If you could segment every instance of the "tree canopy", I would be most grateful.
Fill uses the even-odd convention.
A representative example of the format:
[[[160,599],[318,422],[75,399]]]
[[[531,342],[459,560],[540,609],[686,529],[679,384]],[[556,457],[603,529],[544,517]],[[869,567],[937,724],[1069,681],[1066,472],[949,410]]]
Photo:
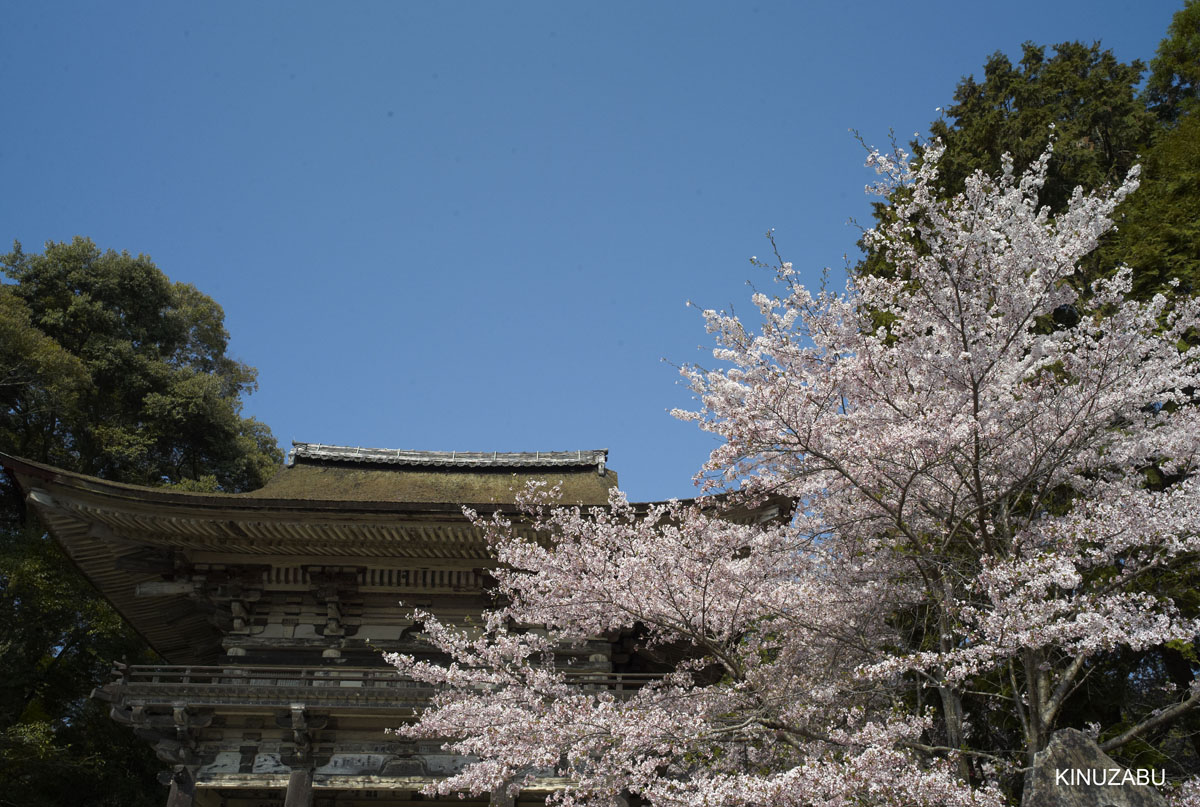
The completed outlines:
[[[1175,14],[1167,32],[1167,36],[1161,43],[1151,64],[1151,71],[1146,87],[1146,96],[1161,119],[1170,123],[1194,111],[1200,92],[1200,1],[1187,0],[1183,9]]]
[[[189,284],[173,283],[147,257],[100,250],[88,239],[78,238],[69,243],[49,243],[42,254],[27,255],[18,244],[0,260],[5,273],[16,283],[4,287],[3,304],[12,315],[12,326],[41,351],[9,372],[27,375],[32,381],[6,385],[0,441],[12,453],[110,479],[141,484],[204,484],[230,492],[261,487],[281,459],[268,427],[241,414],[242,397],[255,389],[255,370],[226,355],[228,338],[221,306]]]
[[[255,388],[255,370],[227,355],[228,337],[221,306],[189,284],[172,283],[147,256],[104,251],[85,238],[47,244],[42,254],[27,254],[18,243],[0,262],[11,283],[0,284],[0,451],[120,482],[236,492],[261,486],[283,459],[267,426],[241,413],[243,397]],[[16,491],[6,481],[0,484],[0,805],[158,805],[164,796],[154,777],[161,766],[145,743],[109,719],[105,706],[89,699],[91,689],[106,680],[114,660],[151,661],[150,651],[35,524],[27,523]]]
[[[1147,69],[1140,60],[1124,63],[1098,43],[1065,42],[1055,45],[1051,55],[1044,46],[1026,42],[1015,65],[1004,53],[994,53],[985,62],[982,79],[964,76],[941,116],[930,124],[930,134],[944,145],[940,166],[943,194],[960,192],[967,177],[977,170],[992,175],[1000,170],[1003,154],[1011,154],[1016,170],[1024,170],[1037,158],[1052,130],[1056,143],[1040,201],[1058,213],[1078,186],[1088,191],[1119,184],[1134,164],[1142,165],[1142,190],[1127,200],[1116,216],[1117,227],[1087,260],[1082,273],[1072,280],[1083,292],[1094,279],[1110,274],[1121,263],[1134,269],[1134,293],[1146,298],[1158,292],[1176,293],[1169,281],[1180,279],[1185,294],[1200,287],[1200,254],[1195,237],[1196,206],[1200,196],[1200,157],[1195,148],[1198,127],[1194,119],[1200,58],[1200,0],[1189,0],[1175,16],[1142,84]],[[885,276],[895,270],[877,252],[868,248],[857,272]],[[882,202],[875,207],[876,220],[882,224],[895,208]],[[919,159],[926,145],[918,141],[912,145]]]
[[[931,137],[942,139],[946,150],[940,162],[944,193],[960,192],[967,176],[978,169],[992,175],[1000,171],[1002,154],[1011,154],[1018,169],[1027,168],[1042,152],[1053,125],[1057,142],[1040,202],[1061,211],[1076,186],[1092,189],[1120,182],[1151,139],[1157,121],[1136,92],[1145,66],[1139,61],[1124,64],[1098,45],[1069,42],[1056,45],[1048,58],[1045,47],[1025,42],[1021,60],[1015,65],[1002,52],[991,55],[986,62],[982,82],[969,75],[958,84],[953,101],[930,127]]]

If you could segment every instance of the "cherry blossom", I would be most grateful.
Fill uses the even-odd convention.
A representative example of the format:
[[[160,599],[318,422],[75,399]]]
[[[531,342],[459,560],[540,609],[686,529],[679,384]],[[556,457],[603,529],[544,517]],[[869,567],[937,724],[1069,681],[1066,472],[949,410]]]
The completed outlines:
[[[421,613],[430,640],[452,660],[448,666],[394,656],[402,673],[443,687],[418,722],[398,728],[406,736],[447,739],[454,752],[478,760],[431,790],[478,793],[555,782],[557,804],[618,804],[631,795],[658,805],[996,805],[1061,722],[1065,702],[1105,654],[1196,639],[1200,624],[1150,585],[1156,575],[1192,562],[1200,546],[1200,483],[1193,478],[1200,442],[1200,416],[1191,396],[1200,385],[1200,353],[1184,338],[1200,324],[1200,302],[1185,298],[1130,299],[1130,269],[1120,268],[1081,291],[1077,267],[1112,225],[1115,207],[1138,186],[1136,170],[1115,190],[1076,194],[1056,218],[1037,202],[1051,150],[1019,176],[1007,159],[1000,177],[972,176],[962,194],[946,199],[936,190],[940,145],[933,142],[915,167],[903,153],[870,155],[894,214],[865,238],[896,269],[894,276],[854,276],[841,293],[807,290],[786,261],[777,266],[777,293],[755,293],[756,324],[722,312],[704,311],[717,367],[684,369],[700,408],[675,414],[722,438],[701,473],[710,497],[637,507],[616,492],[607,508],[558,508],[553,491],[534,486],[521,500],[522,515],[477,521],[495,549],[498,606],[473,627],[455,629]],[[631,692],[590,685],[557,661],[563,648],[625,632],[674,660],[662,678]],[[1172,706],[1123,728],[1095,726],[1109,751],[1200,703],[1195,687]],[[1008,748],[979,740],[981,720],[1020,726]],[[745,514],[766,502],[787,501],[792,516],[759,522]],[[1147,484],[1149,466],[1175,484]]]

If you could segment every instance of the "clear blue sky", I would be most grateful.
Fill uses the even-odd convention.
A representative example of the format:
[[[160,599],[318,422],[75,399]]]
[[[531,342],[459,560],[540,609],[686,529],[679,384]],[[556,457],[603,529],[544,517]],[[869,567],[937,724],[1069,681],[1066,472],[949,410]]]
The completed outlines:
[[[840,272],[859,235],[848,219],[868,220],[864,155],[849,129],[882,146],[891,127],[906,141],[926,128],[963,74],[976,73],[996,49],[1016,56],[1022,42],[1100,41],[1122,60],[1150,59],[1180,1],[1095,0],[891,3],[392,2],[9,3],[0,19],[0,87],[6,110],[0,144],[0,239],[38,252],[43,242],[87,235],[102,247],[146,253],[173,279],[192,283],[224,305],[233,355],[259,368],[260,389],[246,406],[287,446],[293,440],[416,449],[522,451],[605,447],[631,499],[692,495],[691,479],[714,442],[665,412],[690,401],[670,363],[704,362],[708,341],[697,312],[684,304],[749,310],[747,282],[771,283],[747,258],[768,251],[761,234],[773,227],[785,256],[817,280],[826,265]]]

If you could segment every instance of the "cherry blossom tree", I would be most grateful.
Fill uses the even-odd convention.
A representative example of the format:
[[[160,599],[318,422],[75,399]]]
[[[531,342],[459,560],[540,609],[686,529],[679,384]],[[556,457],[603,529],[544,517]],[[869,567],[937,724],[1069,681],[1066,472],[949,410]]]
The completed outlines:
[[[497,556],[498,608],[467,630],[419,613],[430,639],[453,660],[448,666],[396,656],[392,660],[407,675],[443,686],[440,694],[406,736],[449,738],[454,751],[479,760],[433,790],[512,793],[536,781],[556,783],[559,804],[619,804],[634,797],[658,805],[998,805],[1062,720],[1066,706],[1110,654],[1196,639],[1200,623],[1154,586],[1157,576],[1193,563],[1200,546],[1200,483],[1194,476],[1200,440],[1200,352],[1188,342],[1200,322],[1200,304],[1189,298],[1129,300],[1130,270],[1122,267],[1080,297],[1069,280],[1137,184],[1136,170],[1120,187],[1091,195],[1078,190],[1056,218],[1038,203],[1050,150],[1023,175],[971,176],[963,193],[946,200],[936,192],[939,145],[933,142],[915,168],[901,152],[870,154],[896,214],[866,237],[897,270],[894,277],[855,276],[842,293],[805,290],[789,263],[779,262],[777,294],[755,294],[756,328],[725,312],[705,311],[718,367],[684,369],[701,408],[676,414],[723,438],[703,470],[711,498],[638,507],[616,494],[607,509],[556,508],[553,491],[531,489],[519,524],[498,516],[484,523]],[[677,659],[669,673],[631,693],[587,686],[556,661],[556,648],[632,630]],[[1106,750],[1115,750],[1200,704],[1195,685],[1166,706],[1120,726],[1092,726]],[[755,524],[753,505],[774,495],[792,503],[792,517]]]

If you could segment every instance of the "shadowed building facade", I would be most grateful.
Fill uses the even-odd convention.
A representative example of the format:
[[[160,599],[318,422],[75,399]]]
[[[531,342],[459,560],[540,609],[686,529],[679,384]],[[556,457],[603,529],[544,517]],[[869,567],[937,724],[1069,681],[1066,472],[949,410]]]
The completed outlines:
[[[439,743],[398,739],[383,731],[413,717],[433,692],[401,677],[381,660],[385,650],[435,657],[405,607],[420,607],[453,624],[486,610],[491,556],[480,532],[461,513],[465,503],[482,514],[513,511],[514,493],[532,479],[561,484],[564,504],[604,505],[616,481],[604,451],[505,453],[412,452],[296,443],[289,464],[266,487],[248,494],[196,494],[112,483],[0,454],[0,462],[20,487],[30,508],[76,564],[163,659],[162,666],[118,666],[111,681],[94,693],[112,704],[112,716],[152,744],[165,764],[169,807],[288,807],[367,804],[388,807],[428,802],[417,792],[423,785],[460,768],[464,760],[442,752]],[[618,689],[636,687],[644,673],[620,642],[600,641],[563,651],[582,685]],[[534,804],[545,798],[544,790],[522,797]]]

